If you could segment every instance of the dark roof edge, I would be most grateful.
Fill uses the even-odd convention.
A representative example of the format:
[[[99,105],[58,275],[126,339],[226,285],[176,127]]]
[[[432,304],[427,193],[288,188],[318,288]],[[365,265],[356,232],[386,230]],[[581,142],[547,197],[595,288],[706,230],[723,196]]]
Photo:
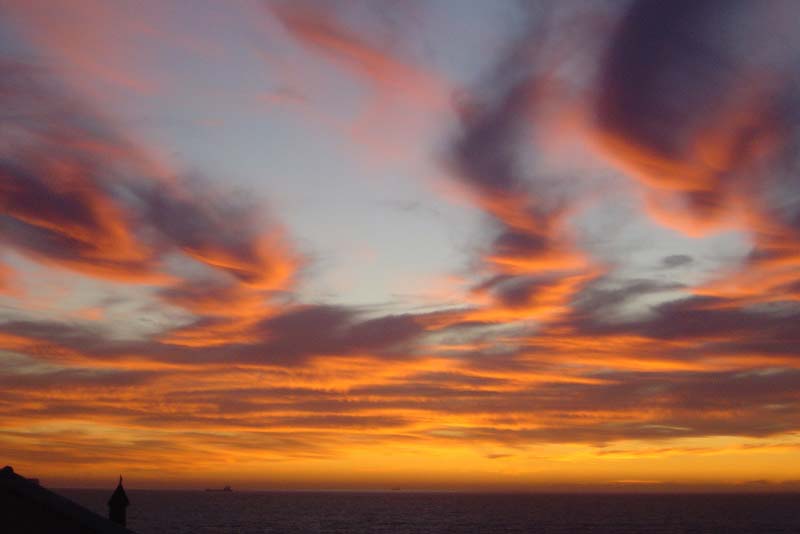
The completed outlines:
[[[133,531],[121,526],[70,500],[49,490],[30,480],[15,473],[9,465],[0,470],[0,489],[12,492],[27,499],[37,502],[51,510],[99,533],[118,534],[133,534]]]

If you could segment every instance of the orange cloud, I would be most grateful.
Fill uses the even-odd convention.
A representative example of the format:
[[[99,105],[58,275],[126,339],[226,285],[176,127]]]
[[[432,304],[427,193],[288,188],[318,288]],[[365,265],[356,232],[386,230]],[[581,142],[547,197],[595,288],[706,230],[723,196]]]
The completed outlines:
[[[400,60],[368,43],[354,33],[335,23],[331,13],[290,4],[285,3],[270,5],[270,12],[276,16],[290,33],[301,42],[312,47],[320,53],[347,67],[354,73],[379,87],[380,91],[387,93],[400,93],[420,105],[439,107],[446,92],[441,81],[433,75]]]
[[[9,266],[5,264],[0,262],[0,294],[6,294],[15,292],[12,282],[14,278],[14,272]]]
[[[81,85],[81,80],[99,80],[105,83],[142,93],[152,93],[160,85],[154,78],[145,74],[135,60],[140,54],[131,42],[132,36],[150,32],[154,20],[149,20],[140,12],[124,10],[127,23],[121,26],[118,21],[123,14],[119,8],[101,1],[87,0],[72,2],[68,5],[58,5],[37,1],[29,2],[12,0],[3,2],[4,11],[23,29],[24,34],[44,50],[44,54],[54,59],[54,65],[62,69],[63,74],[74,76],[73,81]]]
[[[0,187],[0,210],[3,235],[0,241],[41,263],[56,265],[89,275],[117,280],[183,287],[191,281],[165,267],[165,259],[178,253],[210,269],[209,278],[228,276],[239,300],[252,308],[263,304],[265,292],[280,290],[292,283],[292,275],[298,262],[279,226],[268,221],[256,210],[197,181],[191,184],[179,178],[166,178],[168,170],[150,160],[145,152],[123,137],[112,124],[55,89],[20,64],[2,64],[9,90],[4,92],[0,104],[21,113],[19,120],[0,130],[0,135],[9,141],[3,150],[2,183]],[[202,311],[203,297],[194,292],[192,311]],[[188,301],[173,294],[173,304],[188,305]]]
[[[269,11],[282,25],[294,39],[319,56],[343,68],[347,81],[354,80],[367,88],[368,96],[357,109],[354,116],[343,121],[333,117],[326,111],[310,113],[301,109],[304,115],[350,137],[358,145],[367,149],[363,154],[369,164],[386,161],[398,162],[409,159],[409,152],[417,149],[418,139],[438,126],[437,119],[448,111],[451,91],[448,83],[437,74],[402,57],[389,47],[377,45],[336,18],[336,13],[324,7],[282,3],[270,5]],[[328,85],[328,81],[320,82],[315,71],[313,79],[294,65],[287,65],[285,60],[269,56],[266,60],[292,85],[308,86],[310,92],[321,83]]]

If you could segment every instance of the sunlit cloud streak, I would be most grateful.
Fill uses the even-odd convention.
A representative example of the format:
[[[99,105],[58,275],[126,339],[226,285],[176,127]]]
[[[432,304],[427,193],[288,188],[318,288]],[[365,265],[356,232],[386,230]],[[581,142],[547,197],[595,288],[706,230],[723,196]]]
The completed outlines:
[[[403,95],[423,106],[435,107],[440,105],[443,94],[442,81],[419,67],[412,65],[369,43],[361,37],[335,22],[335,10],[327,10],[298,3],[278,2],[265,3],[268,12],[274,15],[295,38],[318,52],[346,67],[369,83],[376,86],[376,98],[382,100],[392,93]],[[384,106],[390,102],[381,102]]]
[[[0,262],[0,293],[4,293],[10,291],[12,285],[12,281],[14,274],[12,269],[6,265]]]
[[[445,79],[413,59],[401,57],[391,46],[377,44],[355,31],[344,22],[336,6],[302,2],[263,2],[266,13],[275,19],[294,41],[312,55],[338,68],[347,75],[342,78],[354,80],[367,94],[356,103],[355,112],[343,119],[325,109],[306,110],[305,117],[349,136],[356,146],[364,147],[363,155],[372,160],[396,161],[413,152],[411,146],[419,135],[432,127],[431,119],[440,117],[448,110],[450,99],[450,83]],[[294,65],[286,65],[285,60],[270,58],[269,66],[292,85],[308,86],[308,91],[314,92],[316,84],[330,84],[316,72],[308,73]]]

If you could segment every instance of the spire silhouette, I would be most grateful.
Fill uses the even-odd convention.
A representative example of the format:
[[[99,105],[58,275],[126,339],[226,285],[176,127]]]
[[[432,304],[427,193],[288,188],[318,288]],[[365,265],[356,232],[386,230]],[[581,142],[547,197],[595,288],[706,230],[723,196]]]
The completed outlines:
[[[108,502],[109,512],[109,519],[114,522],[123,526],[126,526],[126,509],[130,503],[122,484],[122,475],[120,475],[118,484],[115,490],[112,494]]]

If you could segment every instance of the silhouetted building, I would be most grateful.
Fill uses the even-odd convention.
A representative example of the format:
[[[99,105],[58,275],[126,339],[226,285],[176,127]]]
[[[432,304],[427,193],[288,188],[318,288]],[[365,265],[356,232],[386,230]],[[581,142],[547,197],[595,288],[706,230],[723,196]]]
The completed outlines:
[[[16,474],[9,465],[0,470],[0,532],[18,534],[133,534],[129,530],[43,487],[36,482]]]
[[[126,525],[126,510],[130,503],[122,485],[122,476],[120,476],[118,485],[107,503],[109,508],[109,519],[118,524],[124,526]]]

